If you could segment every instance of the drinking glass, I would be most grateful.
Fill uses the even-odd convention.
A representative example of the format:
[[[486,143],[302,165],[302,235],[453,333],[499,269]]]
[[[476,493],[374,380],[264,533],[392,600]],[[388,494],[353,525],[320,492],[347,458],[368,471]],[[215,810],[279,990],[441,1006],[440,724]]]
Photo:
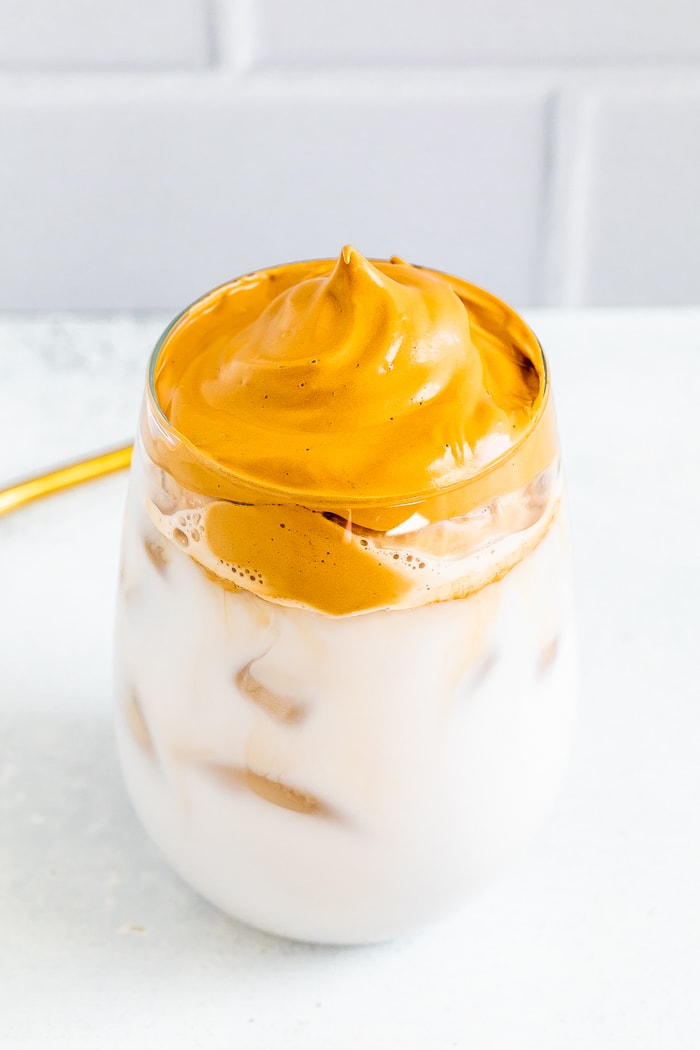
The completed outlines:
[[[536,339],[524,323],[491,295],[454,278],[475,335],[489,338],[506,323],[510,339],[542,372],[541,392],[526,433],[472,477],[443,491],[353,502],[266,488],[221,469],[170,424],[157,400],[156,379],[172,336],[236,283],[217,289],[174,320],[153,351],[131,470],[118,604],[116,718],[118,746],[128,791],[143,825],[178,872],[207,899],[246,923],[292,938],[331,944],[385,940],[460,906],[528,842],[549,811],[566,765],[576,687],[576,649],[568,537],[559,449],[547,367]],[[386,580],[398,572],[402,587],[387,599]]]

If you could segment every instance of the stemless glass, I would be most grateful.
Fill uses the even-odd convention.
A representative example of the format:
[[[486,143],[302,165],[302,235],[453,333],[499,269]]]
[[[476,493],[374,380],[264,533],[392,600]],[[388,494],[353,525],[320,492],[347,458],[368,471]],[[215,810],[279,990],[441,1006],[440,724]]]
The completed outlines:
[[[297,939],[329,943],[357,943],[384,940],[459,906],[531,837],[551,807],[569,751],[576,680],[576,651],[567,527],[562,505],[562,479],[549,380],[539,344],[524,323],[508,310],[510,330],[525,358],[538,359],[544,381],[528,431],[475,476],[442,492],[413,495],[410,501],[326,501],[268,488],[225,473],[172,427],[158,403],[155,380],[171,334],[220,294],[216,289],[171,323],[154,350],[133,459],[124,537],[117,634],[117,738],[126,784],[141,821],[172,864],[191,885],[226,912],[262,929]],[[398,565],[416,586],[392,608],[363,601],[364,578],[347,562],[369,550],[380,565]],[[244,564],[236,529],[288,560],[288,594],[269,595],[261,564]],[[488,336],[509,308],[467,283],[450,278],[469,311],[472,327]],[[222,498],[202,493],[201,477],[218,478]],[[232,555],[212,540],[225,526],[233,537]],[[322,589],[337,591],[332,613],[316,599]]]

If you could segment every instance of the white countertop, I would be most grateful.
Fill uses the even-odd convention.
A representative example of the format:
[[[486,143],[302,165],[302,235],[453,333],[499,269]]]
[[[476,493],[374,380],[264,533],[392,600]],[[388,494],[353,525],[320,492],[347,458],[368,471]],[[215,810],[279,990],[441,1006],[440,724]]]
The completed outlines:
[[[0,521],[0,1047],[199,1048],[210,1050],[451,1050],[647,1050],[699,1046],[700,1030],[700,310],[596,313],[533,312],[529,315],[549,355],[567,468],[576,553],[584,673],[578,732],[569,775],[552,820],[528,853],[496,884],[456,917],[397,943],[362,949],[327,949],[284,942],[243,927],[200,900],[169,870],[136,821],[120,781],[110,724],[111,623],[125,477],[116,476],[24,509]],[[0,320],[0,481],[127,439],[135,425],[147,356],[165,318],[74,320]]]

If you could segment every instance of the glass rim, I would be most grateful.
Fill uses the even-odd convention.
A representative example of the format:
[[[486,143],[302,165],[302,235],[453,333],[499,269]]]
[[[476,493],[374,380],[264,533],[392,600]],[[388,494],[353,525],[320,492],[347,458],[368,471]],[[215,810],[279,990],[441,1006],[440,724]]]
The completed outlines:
[[[517,319],[531,337],[539,352],[542,364],[539,403],[527,426],[513,443],[475,472],[444,485],[435,486],[410,493],[376,497],[344,493],[312,494],[300,488],[271,485],[246,476],[224,466],[208,455],[170,422],[158,399],[156,391],[156,370],[160,356],[169,338],[183,319],[196,307],[251,278],[294,266],[300,268],[335,264],[335,258],[302,260],[256,269],[221,283],[193,300],[172,319],[160,335],[151,353],[147,369],[147,395],[150,406],[155,412],[159,429],[167,436],[169,444],[180,443],[210,471],[230,481],[234,486],[269,498],[268,502],[289,503],[330,510],[339,506],[358,508],[400,508],[419,504],[475,486],[505,466],[530,442],[546,414],[550,399],[550,371],[547,358],[537,335],[517,311],[497,296],[487,290],[446,272],[410,263],[416,268],[435,275],[487,299]],[[371,263],[389,263],[393,260],[370,258]]]

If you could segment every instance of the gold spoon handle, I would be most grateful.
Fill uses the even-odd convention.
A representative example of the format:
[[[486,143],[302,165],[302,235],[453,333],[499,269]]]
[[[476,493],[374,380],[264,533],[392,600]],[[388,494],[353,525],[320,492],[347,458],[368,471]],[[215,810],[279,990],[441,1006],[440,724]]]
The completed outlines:
[[[9,487],[0,490],[0,516],[11,512],[33,501],[102,476],[127,468],[131,462],[132,446],[129,445],[60,467],[44,474],[32,477],[16,483]]]

